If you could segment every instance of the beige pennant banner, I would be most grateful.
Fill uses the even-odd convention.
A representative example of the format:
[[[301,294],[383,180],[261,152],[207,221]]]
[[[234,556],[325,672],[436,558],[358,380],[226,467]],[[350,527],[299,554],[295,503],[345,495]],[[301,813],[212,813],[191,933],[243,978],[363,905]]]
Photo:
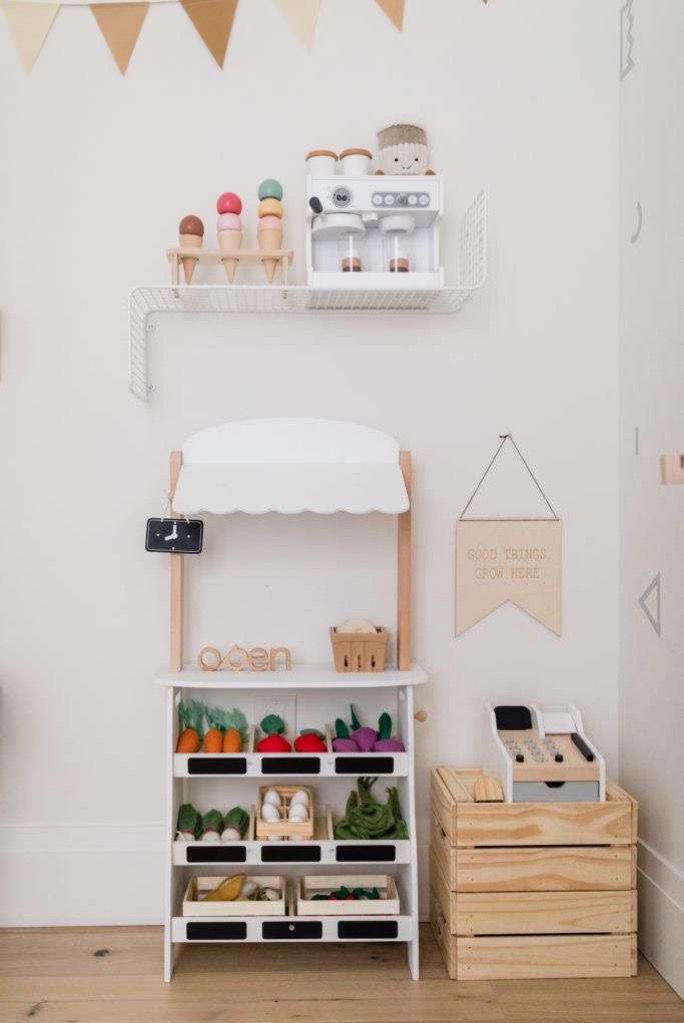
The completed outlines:
[[[376,0],[379,6],[400,32],[403,30],[403,24],[405,0]]]
[[[9,29],[18,55],[25,70],[30,73],[59,10],[59,4],[27,3],[16,0],[2,0],[2,7],[6,15]]]
[[[507,602],[512,603],[558,635],[561,635],[562,525],[561,520],[502,520],[460,520],[457,525],[456,552],[456,636],[461,634]]]
[[[221,69],[224,63],[226,52],[232,28],[238,0],[181,0],[182,6],[190,18],[202,39]]]
[[[307,49],[311,49],[320,10],[320,0],[275,0],[276,4],[285,17],[293,33],[297,36]]]
[[[91,10],[114,59],[122,75],[125,74],[149,7],[149,3],[99,3],[91,5]]]

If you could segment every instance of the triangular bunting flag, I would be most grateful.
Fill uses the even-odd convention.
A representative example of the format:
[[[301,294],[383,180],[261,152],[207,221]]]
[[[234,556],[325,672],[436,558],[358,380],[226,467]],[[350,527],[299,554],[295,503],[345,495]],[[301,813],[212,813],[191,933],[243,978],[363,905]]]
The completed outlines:
[[[27,3],[16,0],[2,0],[2,7],[6,15],[10,32],[23,67],[30,73],[59,9],[60,4]]]
[[[181,0],[182,5],[205,44],[214,57],[218,65],[222,68],[237,6],[239,0]]]
[[[393,23],[399,31],[402,32],[405,0],[376,0],[376,1],[385,14]]]
[[[91,9],[106,42],[122,75],[126,73],[129,62],[148,10],[149,3],[103,3],[101,4],[91,4]]]
[[[285,17],[291,29],[307,49],[311,48],[320,9],[320,0],[276,0],[277,5]]]

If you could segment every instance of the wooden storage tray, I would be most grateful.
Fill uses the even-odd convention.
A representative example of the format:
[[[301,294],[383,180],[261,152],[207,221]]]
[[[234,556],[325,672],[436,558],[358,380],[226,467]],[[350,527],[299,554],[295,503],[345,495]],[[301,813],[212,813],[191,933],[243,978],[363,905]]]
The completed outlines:
[[[277,889],[281,892],[281,898],[276,901],[253,901],[245,900],[223,901],[201,901],[199,896],[212,890],[222,878],[222,874],[212,877],[200,876],[191,878],[183,895],[182,915],[190,917],[263,916],[282,916],[286,915],[287,899],[286,879],[282,876],[257,876],[247,875],[246,880],[253,881],[262,886]]]
[[[389,635],[387,628],[377,627],[374,633],[339,633],[335,627],[329,629],[333,652],[335,671],[343,673],[381,672],[385,670],[386,653]]]
[[[306,875],[300,879],[297,890],[297,915],[308,916],[345,916],[399,915],[400,910],[399,896],[394,878],[390,875],[362,875],[338,874],[336,875]],[[379,900],[337,901],[329,902],[321,900],[313,900],[312,896],[318,892],[324,892],[336,889],[342,886],[349,888],[377,888],[381,896]]]
[[[312,840],[314,833],[314,820],[315,814],[314,795],[311,787],[304,785],[290,785],[272,784],[260,786],[258,792],[258,801],[255,814],[255,831],[257,840],[266,840],[273,838],[303,840]],[[267,822],[260,817],[264,795],[271,789],[275,789],[281,797],[281,820],[276,822]],[[287,816],[291,798],[294,793],[301,790],[305,791],[309,796],[308,813],[308,819],[302,822],[288,821]]]

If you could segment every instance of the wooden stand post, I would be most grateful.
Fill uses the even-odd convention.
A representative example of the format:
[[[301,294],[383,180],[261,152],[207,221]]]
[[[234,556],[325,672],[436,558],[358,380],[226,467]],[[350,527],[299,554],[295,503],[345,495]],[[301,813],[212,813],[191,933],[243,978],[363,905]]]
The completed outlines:
[[[180,553],[171,553],[170,558],[170,671],[181,671],[183,666],[183,578],[184,556]],[[174,515],[173,500],[182,464],[182,451],[172,451],[170,457],[170,478],[169,501],[171,515]]]
[[[397,665],[400,670],[407,670],[412,666],[411,644],[411,507],[406,511],[398,516],[397,551],[398,555],[397,578],[397,596],[398,600],[397,617]],[[412,480],[411,455],[410,451],[400,451],[400,464],[410,502],[411,498],[411,484]]]

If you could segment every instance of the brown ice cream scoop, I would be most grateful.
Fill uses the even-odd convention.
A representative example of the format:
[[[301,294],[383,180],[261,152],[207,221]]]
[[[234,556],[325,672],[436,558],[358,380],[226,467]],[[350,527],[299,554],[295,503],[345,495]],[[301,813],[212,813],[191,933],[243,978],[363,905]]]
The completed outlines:
[[[203,223],[199,217],[195,215],[187,215],[179,222],[179,235],[191,235],[203,237],[204,233],[204,227]]]

